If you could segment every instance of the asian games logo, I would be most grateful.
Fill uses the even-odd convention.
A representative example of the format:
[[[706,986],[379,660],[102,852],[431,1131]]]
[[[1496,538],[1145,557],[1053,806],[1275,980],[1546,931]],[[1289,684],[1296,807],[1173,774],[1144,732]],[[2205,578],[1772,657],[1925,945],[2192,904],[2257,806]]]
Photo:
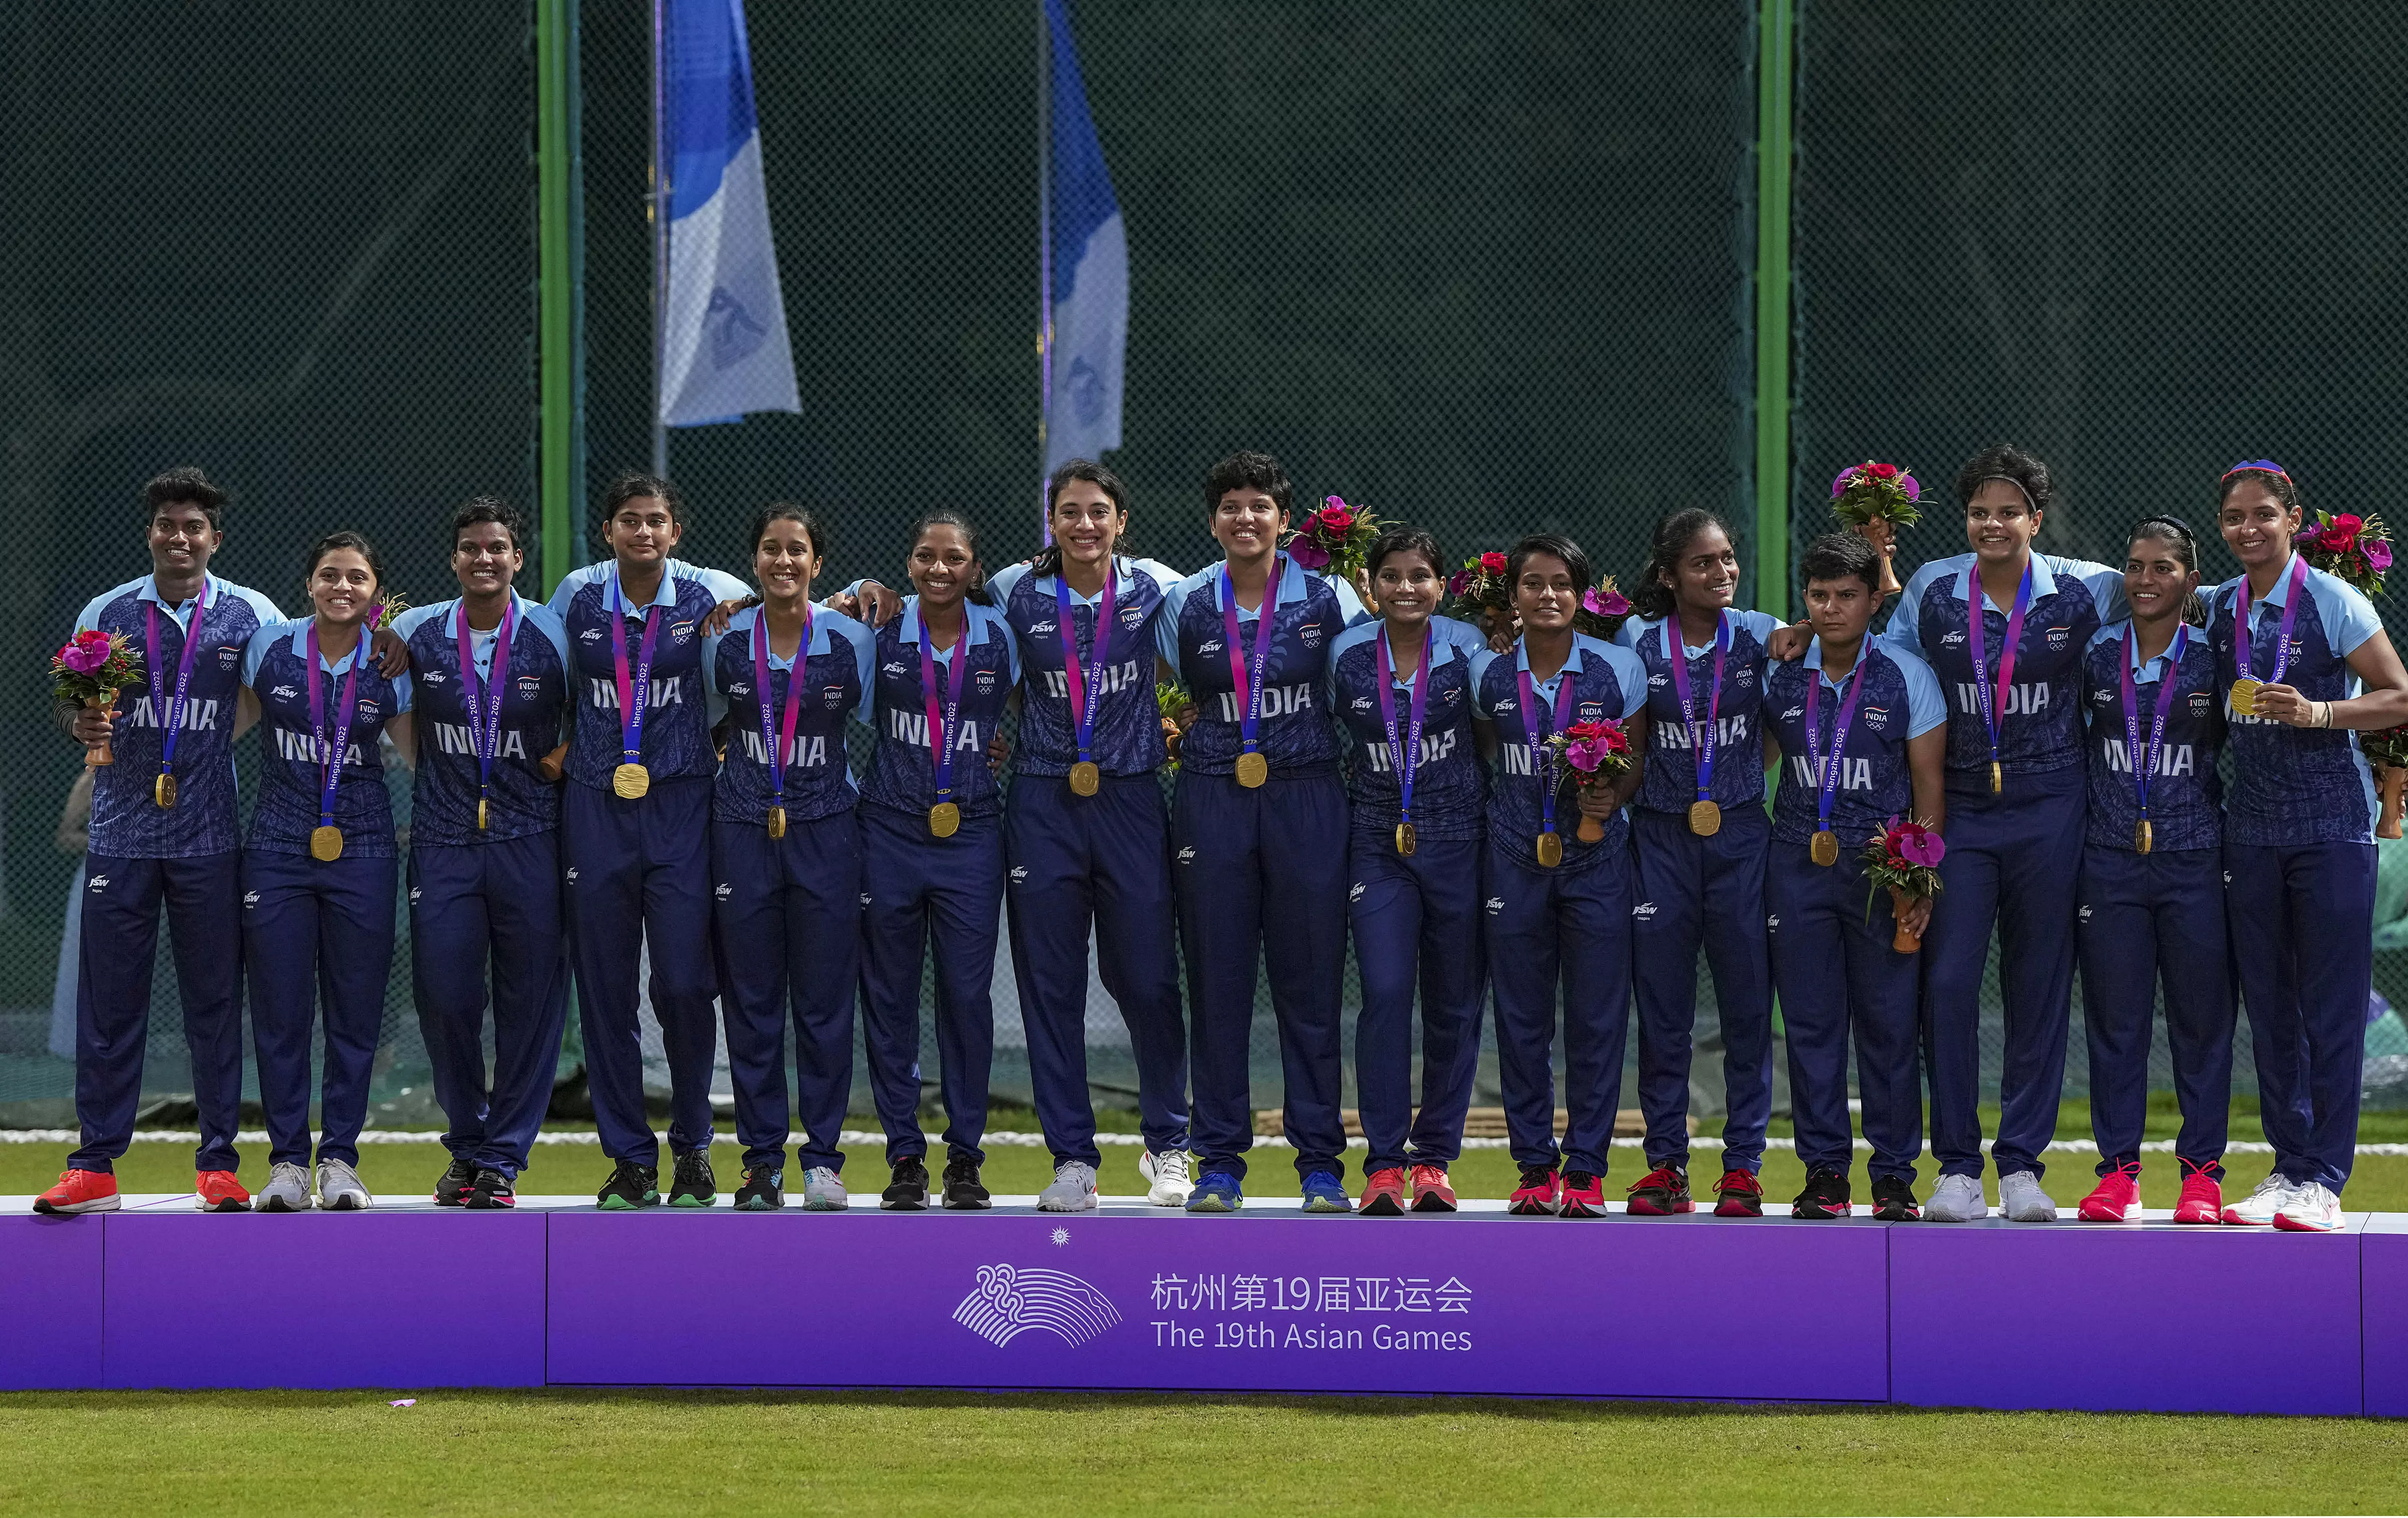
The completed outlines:
[[[1006,1263],[978,1266],[975,1288],[957,1307],[953,1319],[998,1348],[1023,1334],[1044,1329],[1076,1348],[1122,1322],[1120,1312],[1099,1290],[1068,1272],[1040,1268],[1017,1268]]]

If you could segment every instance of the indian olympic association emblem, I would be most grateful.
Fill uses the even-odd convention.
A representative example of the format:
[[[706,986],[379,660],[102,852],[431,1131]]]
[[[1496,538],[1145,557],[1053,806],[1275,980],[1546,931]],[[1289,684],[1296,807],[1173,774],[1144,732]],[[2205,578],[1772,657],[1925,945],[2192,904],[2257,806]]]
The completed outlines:
[[[1098,1289],[1064,1271],[996,1264],[977,1267],[975,1289],[957,1306],[953,1319],[998,1348],[1025,1332],[1049,1331],[1072,1347],[1082,1345],[1122,1322],[1121,1314]]]

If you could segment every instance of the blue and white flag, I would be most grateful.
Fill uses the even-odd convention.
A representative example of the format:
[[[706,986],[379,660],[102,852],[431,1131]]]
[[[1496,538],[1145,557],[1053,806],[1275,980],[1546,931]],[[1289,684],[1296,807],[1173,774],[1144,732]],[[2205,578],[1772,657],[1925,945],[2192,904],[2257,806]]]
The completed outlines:
[[[1049,205],[1052,238],[1049,299],[1053,330],[1052,387],[1046,408],[1046,472],[1072,457],[1095,458],[1120,444],[1128,299],[1127,253],[1125,226],[1089,111],[1064,0],[1043,0],[1051,37],[1050,164]]]
[[[771,236],[741,0],[665,0],[662,36],[662,159],[668,191],[668,251],[658,387],[659,420],[669,426],[734,420],[752,411],[800,412]]]

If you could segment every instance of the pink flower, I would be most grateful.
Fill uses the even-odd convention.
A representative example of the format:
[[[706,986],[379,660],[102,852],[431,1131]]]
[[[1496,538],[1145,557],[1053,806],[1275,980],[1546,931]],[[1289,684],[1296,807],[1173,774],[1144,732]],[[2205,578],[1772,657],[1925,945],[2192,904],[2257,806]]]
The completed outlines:
[[[1609,591],[1600,595],[1598,591],[1592,589],[1584,593],[1583,605],[1584,609],[1597,615],[1609,618],[1627,616],[1632,610],[1630,602],[1616,591]]]
[[[2388,571],[2392,560],[2391,545],[2387,541],[2379,539],[2367,539],[2360,542],[2359,548],[2369,566],[2378,575]]]
[[[1891,852],[1900,860],[1908,865],[1936,867],[1945,856],[1945,844],[1939,834],[1919,824],[1900,821],[1893,818],[1888,829],[1888,842]]]
[[[108,661],[111,650],[109,635],[97,629],[89,629],[79,634],[60,651],[59,659],[69,670],[79,673],[88,674],[97,671]]]
[[[1299,536],[1289,543],[1288,552],[1291,558],[1302,568],[1314,571],[1326,569],[1331,561],[1331,556],[1326,548],[1311,538]]]
[[[1448,591],[1450,595],[1459,597],[1464,593],[1470,581],[1470,574],[1469,571],[1460,571],[1451,576],[1448,582]]]
[[[1608,760],[1611,751],[1602,740],[1585,740],[1568,743],[1565,752],[1567,760],[1573,769],[1584,773],[1595,773]]]
[[[1911,474],[1901,474],[1897,482],[1909,500],[1920,503],[1920,485]]]

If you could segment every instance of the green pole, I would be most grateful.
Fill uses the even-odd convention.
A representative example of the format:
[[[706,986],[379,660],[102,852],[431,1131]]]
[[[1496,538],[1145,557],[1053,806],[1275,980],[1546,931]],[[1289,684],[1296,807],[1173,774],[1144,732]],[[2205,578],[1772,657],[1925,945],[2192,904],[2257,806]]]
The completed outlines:
[[[542,538],[540,573],[546,595],[577,563],[573,506],[578,493],[579,370],[576,272],[576,0],[536,0],[538,265],[538,484]]]
[[[1785,618],[1792,600],[1789,583],[1791,242],[1796,0],[1759,0],[1756,306],[1756,607]]]

